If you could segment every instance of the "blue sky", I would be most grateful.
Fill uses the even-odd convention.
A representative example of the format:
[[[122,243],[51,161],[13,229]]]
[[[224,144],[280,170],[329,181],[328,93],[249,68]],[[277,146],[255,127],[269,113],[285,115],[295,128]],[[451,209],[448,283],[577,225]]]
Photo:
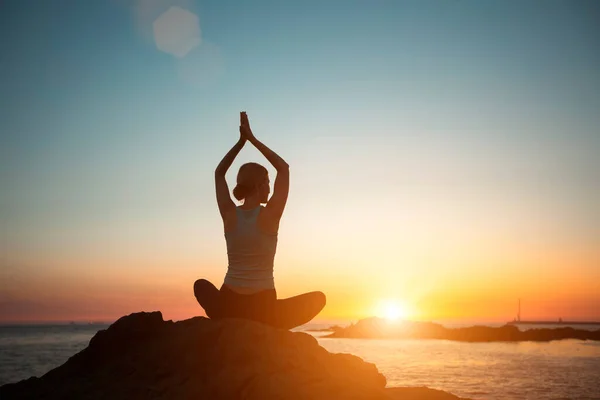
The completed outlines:
[[[471,226],[469,233],[461,233],[464,247],[482,232],[497,231],[508,237],[537,237],[533,246],[576,246],[589,262],[577,272],[594,278],[600,223],[600,85],[599,7],[595,1],[349,1],[307,2],[159,1],[36,2],[27,0],[2,2],[0,11],[0,267],[13,284],[0,287],[0,295],[12,300],[31,290],[26,278],[47,271],[49,279],[76,271],[63,265],[80,264],[86,257],[104,262],[108,251],[115,271],[136,252],[166,260],[171,251],[185,255],[203,268],[184,267],[190,276],[207,274],[218,280],[224,272],[224,245],[213,193],[212,172],[220,159],[237,138],[238,112],[246,109],[257,136],[281,154],[291,164],[293,173],[287,223],[281,227],[289,242],[279,247],[285,261],[295,259],[294,245],[325,259],[353,243],[352,229],[380,231],[377,251],[389,262],[394,253],[388,224],[389,216],[402,227],[394,239],[408,247],[416,229],[426,239]],[[203,43],[181,59],[158,50],[151,36],[151,21],[173,5],[188,9],[199,17]],[[254,150],[246,148],[228,177],[233,183],[236,167],[246,160],[261,160]],[[368,250],[353,259],[369,260]],[[324,218],[331,222],[327,227],[317,225]]]

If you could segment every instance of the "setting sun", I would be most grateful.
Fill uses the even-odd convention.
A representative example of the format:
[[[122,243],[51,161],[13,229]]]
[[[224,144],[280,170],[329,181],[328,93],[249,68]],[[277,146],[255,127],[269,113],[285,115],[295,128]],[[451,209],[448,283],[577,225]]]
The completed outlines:
[[[378,305],[376,310],[375,315],[381,318],[384,318],[391,321],[402,320],[406,319],[409,315],[408,307],[403,303],[399,301],[395,300],[382,300]]]

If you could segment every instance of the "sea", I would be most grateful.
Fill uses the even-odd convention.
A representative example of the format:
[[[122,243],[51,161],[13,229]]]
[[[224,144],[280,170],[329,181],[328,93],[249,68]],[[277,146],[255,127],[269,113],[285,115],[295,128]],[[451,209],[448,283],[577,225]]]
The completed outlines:
[[[575,340],[567,340],[547,342],[521,342],[469,343],[440,340],[353,339],[323,338],[326,333],[307,331],[324,326],[312,324],[298,328],[314,335],[322,346],[330,352],[355,354],[368,362],[376,364],[380,372],[386,376],[388,387],[399,386],[425,386],[446,391],[461,397],[473,399],[600,399],[600,342]],[[42,375],[65,362],[70,357],[86,347],[94,334],[109,325],[101,324],[59,324],[53,325],[0,325],[0,385]],[[592,325],[580,329],[600,329]]]

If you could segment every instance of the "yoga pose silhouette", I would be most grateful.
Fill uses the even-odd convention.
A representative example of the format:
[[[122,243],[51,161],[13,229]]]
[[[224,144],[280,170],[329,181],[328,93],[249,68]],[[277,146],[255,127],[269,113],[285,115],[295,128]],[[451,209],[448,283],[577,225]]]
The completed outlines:
[[[223,284],[219,290],[210,282],[204,279],[197,280],[194,285],[194,294],[209,318],[216,319],[229,317],[250,319],[283,329],[289,329],[307,323],[322,310],[326,302],[325,295],[321,292],[312,292],[284,299],[277,299],[273,276],[274,258],[277,244],[279,224],[287,201],[289,186],[289,166],[284,160],[255,137],[250,127],[247,114],[243,111],[240,115],[240,137],[238,141],[220,162],[215,171],[215,184],[218,207],[223,220],[229,265]],[[237,207],[231,198],[225,174],[247,141],[254,145],[277,170],[273,194],[269,200],[270,191],[268,171],[258,163],[246,163],[240,167],[237,177],[237,184],[233,191],[234,197],[243,204]]]

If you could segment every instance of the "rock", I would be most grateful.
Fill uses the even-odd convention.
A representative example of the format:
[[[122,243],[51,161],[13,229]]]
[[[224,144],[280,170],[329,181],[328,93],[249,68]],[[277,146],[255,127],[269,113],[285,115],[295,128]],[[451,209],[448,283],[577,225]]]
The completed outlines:
[[[72,357],[64,364],[39,378],[33,378],[0,387],[0,399],[145,399],[374,399],[415,398],[399,389],[385,389],[386,380],[374,365],[350,354],[331,354],[319,345],[315,338],[305,333],[275,329],[255,322],[238,319],[215,321],[200,317],[178,322],[164,321],[160,312],[131,314],[118,320],[106,330],[100,331],[91,339],[88,347]],[[423,399],[438,392],[422,388],[417,390]]]

